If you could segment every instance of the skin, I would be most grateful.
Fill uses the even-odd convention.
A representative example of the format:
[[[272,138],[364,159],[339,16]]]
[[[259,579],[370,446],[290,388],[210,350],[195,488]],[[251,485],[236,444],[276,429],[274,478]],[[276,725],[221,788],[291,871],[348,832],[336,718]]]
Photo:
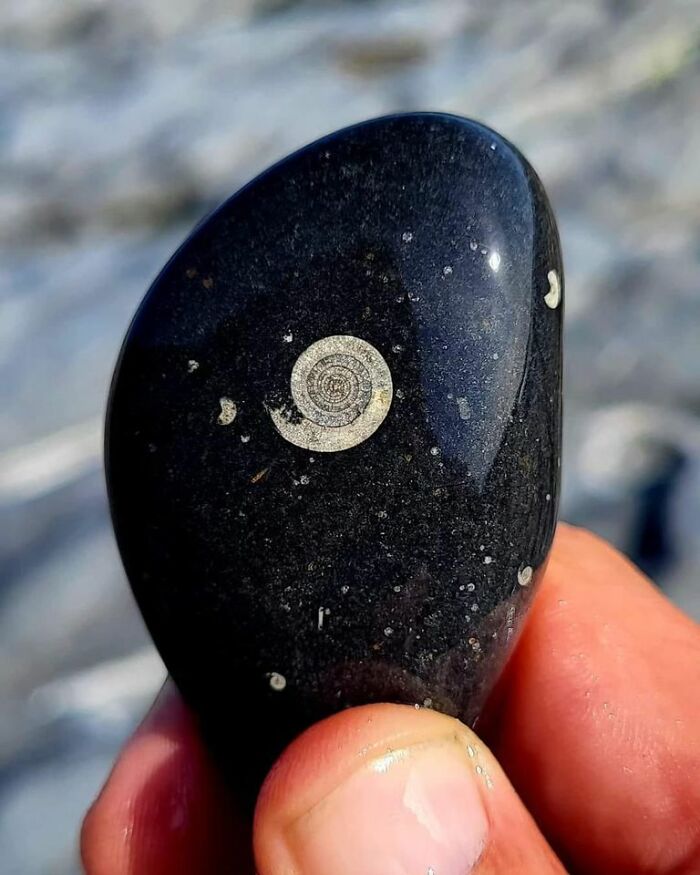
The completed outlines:
[[[235,873],[267,875],[315,875],[318,871],[366,873],[372,869],[360,861],[369,840],[378,860],[384,852],[382,840],[408,855],[426,836],[403,826],[404,802],[417,774],[436,785],[438,827],[445,826],[442,871],[534,875],[564,872],[669,875],[700,873],[700,627],[671,604],[635,567],[603,541],[584,531],[561,525],[524,631],[483,717],[479,738],[457,721],[428,710],[392,705],[367,706],[342,712],[312,727],[292,743],[273,768],[260,793],[253,829],[254,864],[251,858],[250,829],[235,812],[198,737],[195,721],[172,688],[167,688],[120,755],[105,786],[84,820],[80,846],[87,875],[164,875],[168,873]],[[391,872],[414,871],[404,862]]]

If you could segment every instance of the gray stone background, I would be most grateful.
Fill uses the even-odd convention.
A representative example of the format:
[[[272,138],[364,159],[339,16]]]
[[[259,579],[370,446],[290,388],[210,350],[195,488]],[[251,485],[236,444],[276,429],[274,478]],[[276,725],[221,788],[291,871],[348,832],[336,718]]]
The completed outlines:
[[[565,444],[563,517],[602,532],[642,564],[677,603],[700,616],[700,82],[700,2],[693,0],[555,2],[551,0],[299,3],[238,0],[5,0],[0,11],[0,868],[2,875],[67,875],[78,871],[75,836],[81,812],[96,791],[119,745],[160,684],[164,674],[133,605],[114,547],[106,510],[101,463],[101,426],[109,377],[126,324],[149,282],[193,222],[272,160],[332,129],[381,113],[418,108],[443,109],[482,119],[518,143],[539,170],[552,197],[560,223],[567,271]]]

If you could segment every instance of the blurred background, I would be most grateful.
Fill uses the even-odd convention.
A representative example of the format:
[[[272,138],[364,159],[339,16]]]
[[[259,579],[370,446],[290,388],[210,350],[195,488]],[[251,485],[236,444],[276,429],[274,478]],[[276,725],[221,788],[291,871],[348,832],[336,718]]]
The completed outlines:
[[[364,118],[399,110],[440,109],[476,117],[513,139],[537,167],[554,203],[562,236],[567,278],[565,459],[562,516],[604,534],[636,560],[678,604],[700,615],[700,0],[562,2],[558,0],[299,2],[292,0],[4,0],[0,8],[0,871],[4,875],[72,875],[77,872],[76,833],[82,812],[98,789],[119,746],[161,684],[165,673],[145,634],[120,566],[108,520],[101,461],[101,429],[110,375],[126,325],[149,283],[194,222],[266,165],[322,134]]]

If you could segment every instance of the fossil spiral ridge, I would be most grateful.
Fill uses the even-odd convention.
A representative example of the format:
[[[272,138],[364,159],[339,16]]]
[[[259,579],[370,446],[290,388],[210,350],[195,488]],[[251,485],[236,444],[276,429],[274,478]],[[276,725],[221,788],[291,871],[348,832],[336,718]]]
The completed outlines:
[[[296,422],[290,410],[278,409],[270,411],[275,427],[284,438],[297,446],[319,452],[335,452],[349,448],[363,442],[375,432],[386,416],[391,405],[393,390],[391,374],[385,360],[376,348],[362,339],[349,335],[333,335],[314,342],[298,357],[292,369],[290,384],[292,398],[302,420]]]

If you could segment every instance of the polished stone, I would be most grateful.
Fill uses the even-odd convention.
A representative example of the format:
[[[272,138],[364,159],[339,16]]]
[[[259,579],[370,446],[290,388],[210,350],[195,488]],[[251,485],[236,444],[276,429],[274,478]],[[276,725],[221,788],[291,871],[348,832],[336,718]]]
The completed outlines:
[[[287,158],[235,195],[197,228],[156,279],[129,331],[113,384],[107,432],[107,469],[114,524],[125,567],[144,617],[164,660],[224,762],[232,739],[249,751],[235,769],[236,781],[251,789],[283,745],[312,721],[353,704],[384,700],[433,707],[474,723],[510,651],[543,568],[555,527],[560,462],[562,269],[556,225],[540,181],[520,153],[496,133],[474,122],[439,114],[411,114],[380,119],[336,133]]]

